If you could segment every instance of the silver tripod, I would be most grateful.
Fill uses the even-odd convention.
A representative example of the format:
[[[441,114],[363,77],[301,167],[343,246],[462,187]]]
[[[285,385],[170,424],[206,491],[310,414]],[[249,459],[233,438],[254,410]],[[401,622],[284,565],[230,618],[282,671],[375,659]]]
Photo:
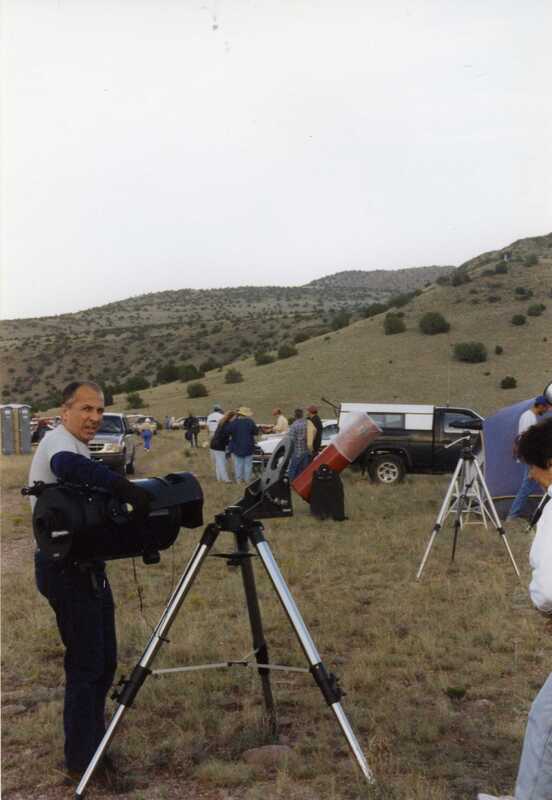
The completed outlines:
[[[459,534],[463,524],[462,515],[473,511],[472,504],[475,497],[477,501],[477,510],[486,526],[486,516],[496,529],[504,545],[517,576],[520,577],[520,573],[506,537],[506,533],[495,507],[480,466],[473,451],[472,438],[469,433],[452,443],[463,441],[467,443],[462,447],[462,451],[431,534],[430,539],[416,575],[416,580],[420,579],[424,568],[437,534],[441,531],[444,522],[449,513],[454,514],[453,533],[453,539],[451,561],[454,561]]]
[[[127,680],[123,678],[119,685],[123,687],[114,695],[119,705],[104,736],[90,762],[76,790],[76,798],[83,797],[87,786],[113,738],[117,727],[149,675],[202,668],[229,667],[236,665],[256,667],[260,675],[264,701],[272,732],[276,730],[275,710],[270,685],[270,669],[284,669],[310,672],[332,711],[352,753],[368,783],[374,783],[374,778],[360,746],[340,703],[342,692],[334,675],[328,673],[266,541],[262,523],[250,517],[254,512],[261,516],[275,516],[278,512],[291,513],[289,502],[289,483],[287,478],[271,483],[269,474],[247,488],[244,499],[215,517],[215,521],[207,526],[170,599],[140,659]],[[155,671],[151,670],[151,665],[162,645],[168,643],[168,632],[198,573],[219,535],[223,530],[234,533],[237,547],[235,552],[224,556],[230,565],[241,567],[243,581],[252,634],[255,660],[229,661],[215,664]],[[249,549],[249,543],[253,546],[267,573],[309,664],[309,670],[268,664],[268,650],[264,637]]]

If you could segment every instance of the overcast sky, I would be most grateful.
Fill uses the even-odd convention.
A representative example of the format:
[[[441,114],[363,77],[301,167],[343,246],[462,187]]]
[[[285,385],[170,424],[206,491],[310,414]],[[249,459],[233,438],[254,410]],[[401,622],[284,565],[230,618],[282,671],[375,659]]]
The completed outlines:
[[[523,237],[552,231],[552,140],[550,78],[552,71],[552,2],[542,0],[242,0],[2,0],[1,317],[38,316],[78,310],[150,291],[259,284],[297,285],[340,270],[454,264]]]

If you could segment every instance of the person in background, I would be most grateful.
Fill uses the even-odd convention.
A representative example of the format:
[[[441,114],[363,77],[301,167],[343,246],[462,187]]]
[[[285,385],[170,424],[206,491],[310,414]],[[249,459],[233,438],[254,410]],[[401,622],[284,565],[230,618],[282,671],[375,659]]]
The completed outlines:
[[[217,481],[230,482],[231,480],[228,474],[226,459],[226,450],[230,440],[230,433],[228,429],[228,424],[235,418],[236,414],[234,411],[230,411],[220,417],[216,428],[211,438],[210,445],[210,450],[215,469],[215,476]]]
[[[529,553],[529,560],[532,572],[529,593],[533,605],[543,614],[552,617],[552,418],[530,427],[522,434],[518,442],[517,456],[527,465],[529,474],[545,491],[546,495],[537,524],[536,534]],[[478,800],[550,800],[552,796],[552,671],[547,678],[532,704],[528,718],[518,771],[514,796],[497,796],[479,793]]]
[[[307,408],[308,419],[315,430],[308,429],[308,446],[311,454],[311,458],[315,458],[320,451],[322,438],[323,426],[322,422],[318,414],[318,407],[314,405],[309,405]]]
[[[255,437],[258,433],[258,429],[252,418],[254,413],[247,407],[243,406],[236,411],[236,416],[227,426],[230,437],[230,451],[232,455],[236,482],[244,481],[248,484],[251,480],[252,474],[252,462],[255,443]]]
[[[38,591],[47,599],[55,614],[58,630],[65,649],[64,667],[66,680],[63,717],[66,782],[78,783],[105,733],[105,703],[116,670],[117,650],[113,599],[106,572],[105,562],[95,559],[75,565],[68,557],[59,562],[49,559],[38,548],[35,553],[35,573]],[[147,518],[152,497],[149,492],[116,473],[103,464],[92,460],[88,446],[100,427],[104,410],[104,400],[101,388],[95,383],[74,381],[63,389],[61,424],[42,439],[32,460],[29,477],[29,486],[40,481],[49,484],[62,481],[102,488],[119,499],[131,505],[136,519]],[[118,775],[109,757],[105,756],[94,776],[113,788]],[[37,498],[30,497],[33,509]],[[119,783],[119,788],[124,790],[124,784]]]
[[[141,436],[143,441],[144,447],[144,452],[148,454],[151,449],[152,440],[153,436],[152,423],[150,419],[146,418],[142,429]]]
[[[185,419],[183,425],[185,433],[185,439],[189,442],[191,447],[198,447],[199,421],[190,410],[188,415]]]
[[[272,425],[271,432],[284,434],[288,432],[289,426],[287,418],[282,414],[281,408],[274,408],[272,411],[272,416],[276,417],[276,422]]]
[[[209,435],[212,436],[215,432],[221,419],[222,419],[224,413],[222,407],[218,404],[214,404],[212,410],[208,416],[206,422]]]
[[[521,516],[530,495],[538,491],[539,486],[537,482],[531,479],[528,466],[525,464],[522,482],[514,499],[511,506],[506,519],[506,523],[511,522]],[[518,436],[520,436],[530,427],[537,423],[539,418],[549,410],[550,406],[547,399],[544,395],[540,395],[535,398],[532,407],[521,414],[518,425]]]
[[[293,444],[293,450],[289,465],[288,472],[290,481],[293,481],[308,465],[310,461],[310,454],[307,441],[307,421],[304,417],[302,409],[296,409],[294,413],[294,420],[289,429],[288,435]]]

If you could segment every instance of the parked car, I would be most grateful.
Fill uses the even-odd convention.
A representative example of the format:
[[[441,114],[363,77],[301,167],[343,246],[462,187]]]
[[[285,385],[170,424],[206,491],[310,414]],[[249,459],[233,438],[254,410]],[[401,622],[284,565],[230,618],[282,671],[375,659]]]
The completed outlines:
[[[135,468],[135,455],[136,447],[135,440],[126,416],[119,413],[104,413],[101,425],[95,436],[88,444],[92,459],[101,461],[111,468],[123,474],[134,474]]]
[[[436,474],[453,472],[460,456],[462,443],[450,445],[461,437],[462,423],[468,428],[482,422],[482,417],[472,409],[457,407],[408,404],[364,403],[342,403],[339,410],[339,428],[347,427],[347,416],[354,412],[366,413],[382,430],[382,434],[370,444],[358,460],[363,469],[367,469],[372,480],[380,483],[393,484],[402,481],[406,473]]]
[[[270,456],[274,451],[276,447],[283,437],[281,433],[264,435],[255,445],[253,459],[253,469],[258,472],[262,470],[268,461]],[[322,419],[323,428],[321,445],[321,449],[324,449],[338,433],[338,425],[336,419]]]

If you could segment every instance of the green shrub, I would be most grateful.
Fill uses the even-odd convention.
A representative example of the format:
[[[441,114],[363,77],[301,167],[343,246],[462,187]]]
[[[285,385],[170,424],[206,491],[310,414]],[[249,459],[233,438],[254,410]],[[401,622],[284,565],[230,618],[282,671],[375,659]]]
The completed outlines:
[[[511,376],[505,376],[501,381],[499,386],[503,389],[507,389],[516,388],[517,384],[517,380]]]
[[[400,334],[406,330],[406,326],[402,318],[397,315],[398,314],[387,313],[384,319],[384,333],[387,335]]]
[[[455,287],[465,284],[470,282],[470,277],[466,272],[462,272],[457,270],[453,274],[451,278],[451,285]]]
[[[527,289],[526,287],[519,286],[514,289],[515,298],[519,300],[525,300],[530,298],[533,296],[533,292],[531,289]]]
[[[126,409],[139,409],[145,407],[145,403],[143,399],[139,393],[129,393],[126,398]]]
[[[181,382],[187,382],[191,380],[195,380],[201,376],[198,369],[192,364],[186,364],[178,367],[178,377]]]
[[[525,324],[526,323],[526,319],[525,315],[521,314],[515,314],[511,319],[511,323],[515,326],[520,326]]]
[[[144,389],[149,388],[150,384],[148,380],[142,375],[138,375],[128,379],[121,387],[122,391],[130,393]]]
[[[524,262],[527,267],[531,267],[537,265],[539,261],[539,257],[536,254],[532,253],[534,254],[530,254],[525,257]]]
[[[439,276],[435,282],[439,285],[446,285],[450,283],[450,276],[446,275],[447,276]]]
[[[422,333],[429,335],[433,335],[441,333],[447,333],[450,329],[450,325],[445,318],[440,312],[426,312],[421,318],[419,322],[419,326]]]
[[[298,351],[297,348],[292,345],[288,344],[284,344],[280,346],[277,352],[278,358],[283,359],[288,358],[292,356],[297,355]]]
[[[189,384],[187,388],[187,393],[189,398],[195,398],[204,397],[208,395],[208,391],[206,387],[203,383],[198,382],[194,382]]]
[[[310,335],[305,331],[299,331],[299,332],[295,334],[294,339],[293,339],[295,343],[298,343],[306,341],[310,338]]]
[[[341,310],[332,318],[331,323],[331,328],[334,330],[338,330],[342,328],[346,327],[350,324],[351,316],[349,313],[344,310]]]
[[[496,345],[495,347],[495,351],[494,351],[496,355],[501,355],[503,352],[503,347],[499,345]]]
[[[480,363],[487,360],[487,352],[483,343],[479,342],[463,342],[461,343],[457,343],[454,348],[454,356],[457,360],[469,363]]]
[[[546,308],[546,305],[540,304],[533,304],[528,308],[527,313],[528,316],[540,316]]]
[[[400,308],[404,306],[410,302],[414,296],[414,292],[409,292],[394,296],[390,299],[388,303],[389,307]]]
[[[225,383],[230,384],[238,383],[243,381],[243,377],[241,372],[234,368],[229,368],[225,374]]]
[[[508,272],[508,268],[506,264],[503,262],[501,262],[496,265],[495,270],[494,270],[496,274],[505,274]]]
[[[255,361],[257,365],[264,365],[269,364],[275,361],[275,357],[271,354],[265,351],[260,351],[255,354]]]
[[[199,369],[202,373],[212,370],[217,369],[219,365],[218,361],[214,357],[210,356],[209,358],[204,361],[200,364]]]
[[[178,380],[179,375],[179,371],[177,366],[172,362],[168,362],[170,363],[164,365],[157,370],[156,380],[157,384],[164,384],[172,382]]]

